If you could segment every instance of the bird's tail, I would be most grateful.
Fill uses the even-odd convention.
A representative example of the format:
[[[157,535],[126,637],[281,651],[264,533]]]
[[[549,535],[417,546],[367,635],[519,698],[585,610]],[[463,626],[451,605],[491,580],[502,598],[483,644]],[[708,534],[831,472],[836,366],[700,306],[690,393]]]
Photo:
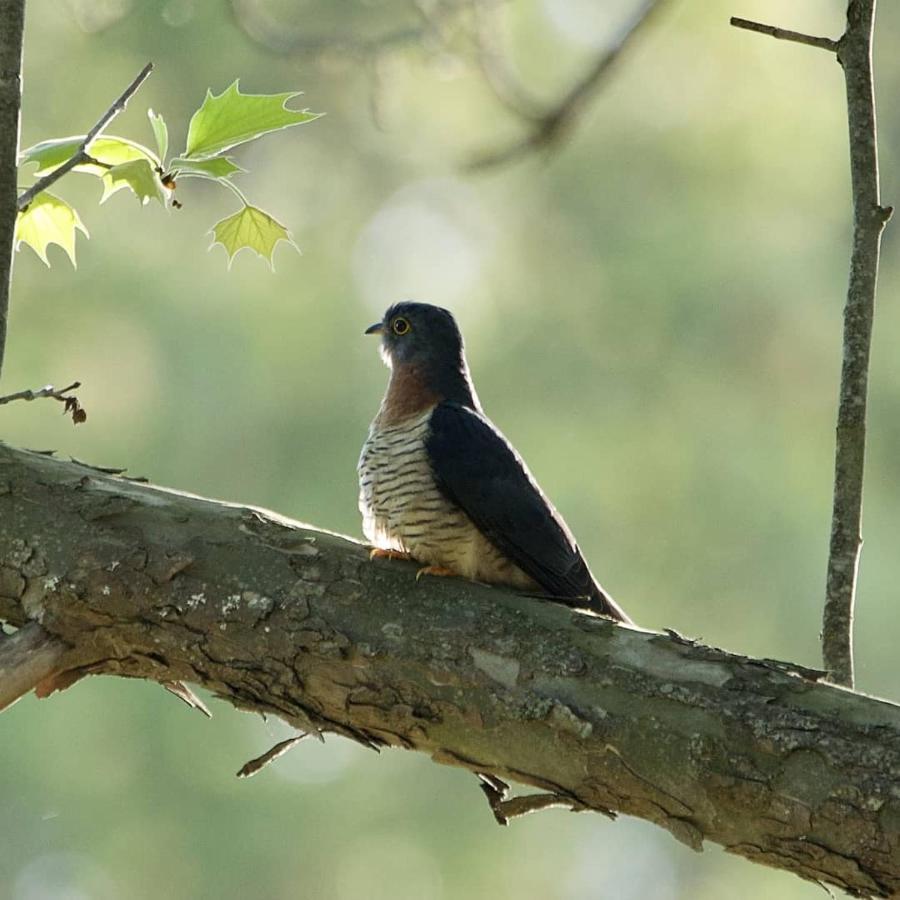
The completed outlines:
[[[624,624],[634,624],[633,620],[629,617],[613,598],[595,581],[590,595],[591,603],[591,609],[596,612],[614,619]]]

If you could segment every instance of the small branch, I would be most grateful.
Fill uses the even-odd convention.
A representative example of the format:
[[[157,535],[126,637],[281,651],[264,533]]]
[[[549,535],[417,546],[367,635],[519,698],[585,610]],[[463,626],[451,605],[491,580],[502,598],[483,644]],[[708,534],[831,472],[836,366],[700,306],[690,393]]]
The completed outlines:
[[[278,743],[265,753],[245,763],[235,775],[240,778],[246,778],[251,777],[260,771],[267,765],[286,753],[310,735],[305,732],[282,741]]]
[[[77,166],[89,162],[96,162],[87,152],[88,146],[110,123],[118,114],[126,108],[127,103],[149,76],[153,68],[152,62],[148,62],[132,82],[113,103],[90,130],[73,155],[60,166],[40,179],[20,195],[17,202],[17,208],[20,212],[26,209],[36,196]]]
[[[836,434],[834,497],[822,633],[823,661],[832,681],[850,687],[854,684],[852,630],[857,572],[862,541],[861,526],[866,433],[867,384],[881,235],[892,211],[880,205],[876,125],[872,71],[872,41],[876,0],[849,0],[846,31],[839,44],[838,59],[844,71],[847,97],[853,213],[853,242],[847,298],[844,313],[843,355]]]
[[[30,622],[10,636],[0,638],[0,710],[5,709],[36,687],[41,682],[55,673],[61,657],[68,648],[65,643],[50,635],[36,622]]]
[[[839,42],[829,38],[809,35],[737,17],[730,17],[730,24],[735,27],[767,35],[776,39],[788,41],[818,48],[837,53]]]
[[[49,398],[54,399],[64,404],[64,413],[71,415],[73,424],[80,424],[86,421],[88,415],[81,405],[77,397],[68,393],[82,386],[77,380],[65,388],[57,390],[51,384],[37,390],[25,390],[0,397],[0,405],[4,405],[17,400],[32,401],[38,399]]]
[[[6,339],[10,289],[13,263],[13,249],[16,219],[17,166],[21,99],[21,74],[25,0],[9,0],[0,5],[0,372],[2,372]]]
[[[188,706],[200,712],[208,718],[212,718],[212,714],[208,708],[198,696],[185,684],[179,681],[174,681],[170,682],[163,682],[162,685],[165,689],[178,698]]]
[[[620,32],[611,46],[601,54],[588,70],[553,107],[538,116],[531,116],[536,121],[530,133],[522,140],[504,149],[486,154],[472,161],[468,169],[483,169],[507,163],[535,150],[547,150],[559,144],[568,133],[584,107],[598,88],[603,78],[641,28],[663,4],[664,0],[645,0],[644,4]]]

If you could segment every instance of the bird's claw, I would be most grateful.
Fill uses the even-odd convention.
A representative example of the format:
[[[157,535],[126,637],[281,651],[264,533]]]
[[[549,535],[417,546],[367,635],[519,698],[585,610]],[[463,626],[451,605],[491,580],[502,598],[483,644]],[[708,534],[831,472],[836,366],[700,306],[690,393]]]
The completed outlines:
[[[399,550],[378,548],[373,548],[369,554],[369,560],[380,559],[409,560],[412,558],[410,554]]]
[[[416,574],[416,581],[418,582],[423,575],[428,575],[438,577],[451,577],[455,575],[453,571],[441,566],[430,565],[419,569]]]

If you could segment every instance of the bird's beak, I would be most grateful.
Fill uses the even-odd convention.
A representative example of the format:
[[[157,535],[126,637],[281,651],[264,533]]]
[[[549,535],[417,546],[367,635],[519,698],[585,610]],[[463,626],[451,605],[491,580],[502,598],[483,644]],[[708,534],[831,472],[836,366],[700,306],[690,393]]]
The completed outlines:
[[[383,322],[379,322],[370,326],[363,332],[367,335],[379,334],[377,335],[383,334],[384,330]]]

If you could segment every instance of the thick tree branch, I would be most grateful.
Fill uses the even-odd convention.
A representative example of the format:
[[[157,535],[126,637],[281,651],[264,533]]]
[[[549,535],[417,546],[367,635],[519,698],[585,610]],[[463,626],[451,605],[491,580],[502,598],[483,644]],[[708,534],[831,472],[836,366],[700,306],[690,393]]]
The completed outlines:
[[[137,484],[92,468],[0,445],[0,617],[19,625],[36,620],[48,634],[70,646],[42,693],[91,672],[200,684],[240,708],[279,715],[306,734],[338,733],[372,746],[384,744],[411,749],[479,774],[494,792],[492,807],[499,820],[558,803],[577,809],[624,812],[656,823],[696,850],[709,839],[740,855],[863,895],[889,896],[900,890],[900,803],[895,784],[900,765],[900,707],[824,684],[799,667],[736,656],[679,638],[625,627],[545,602],[453,579],[416,580],[413,563],[369,560],[365,546],[267,513]],[[506,780],[539,788],[536,799],[506,798]]]
[[[61,165],[41,178],[20,195],[17,202],[18,211],[25,210],[39,193],[45,190],[75,167],[88,162],[98,163],[87,152],[90,144],[113,120],[121,112],[126,108],[128,102],[149,76],[153,68],[152,62],[148,62],[131,83],[116,99],[89,131],[72,156]]]
[[[2,373],[5,349],[13,262],[13,248],[16,218],[17,168],[21,96],[22,47],[23,43],[25,0],[7,0],[0,5],[0,373]]]

